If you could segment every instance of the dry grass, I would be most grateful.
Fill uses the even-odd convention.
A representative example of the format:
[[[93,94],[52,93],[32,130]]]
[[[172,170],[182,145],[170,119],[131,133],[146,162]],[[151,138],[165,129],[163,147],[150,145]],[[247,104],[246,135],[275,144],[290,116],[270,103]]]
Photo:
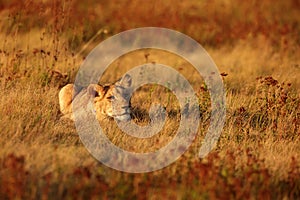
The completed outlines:
[[[223,1],[191,1],[187,2],[171,1],[134,2],[116,0],[107,2],[89,1],[93,6],[75,0],[71,1],[45,1],[41,2],[29,1],[0,1],[0,42],[0,126],[1,130],[0,147],[0,199],[39,199],[74,198],[83,199],[100,197],[104,199],[235,199],[277,198],[296,199],[300,197],[300,98],[299,94],[300,74],[299,2],[293,0],[275,3],[269,0],[247,2]],[[219,68],[220,72],[228,75],[223,77],[227,92],[227,113],[225,126],[216,148],[205,158],[200,160],[197,155],[202,140],[209,124],[210,101],[207,89],[190,64],[175,55],[162,51],[148,49],[127,54],[110,65],[109,72],[104,75],[100,82],[111,82],[117,79],[130,68],[149,62],[161,63],[174,67],[190,81],[198,95],[202,114],[197,138],[187,152],[173,164],[161,170],[146,174],[129,174],[113,170],[97,162],[82,145],[72,121],[60,120],[57,95],[60,87],[69,82],[73,82],[78,69],[88,51],[99,42],[112,35],[121,31],[141,26],[157,26],[175,29],[187,34],[202,43]],[[137,139],[126,135],[117,128],[113,121],[105,121],[105,128],[111,141],[122,148],[132,151],[141,152],[155,151],[169,142],[173,137],[178,125],[178,104],[175,97],[164,88],[148,84],[136,92],[131,100],[134,111],[134,120],[140,124],[145,124],[149,121],[147,112],[152,102],[158,102],[165,106],[169,117],[163,130],[157,135],[149,139]],[[106,29],[107,34],[102,31],[82,54],[77,54],[98,31]]]

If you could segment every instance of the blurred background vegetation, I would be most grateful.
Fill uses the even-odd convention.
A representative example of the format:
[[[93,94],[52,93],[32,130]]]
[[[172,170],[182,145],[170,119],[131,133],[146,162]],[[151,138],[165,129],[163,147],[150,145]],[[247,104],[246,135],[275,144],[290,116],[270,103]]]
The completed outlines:
[[[86,0],[40,0],[0,0],[0,173],[0,199],[145,199],[298,199],[300,195],[300,100],[299,92],[300,78],[300,2],[296,0],[277,1],[267,0],[238,1],[234,0],[191,0],[187,1],[167,0],[144,1],[140,0]],[[208,91],[202,82],[192,81],[199,100],[202,113],[198,136],[190,149],[176,162],[161,170],[146,174],[128,174],[110,169],[93,159],[81,143],[72,122],[61,121],[57,95],[61,86],[74,81],[78,68],[92,48],[105,39],[122,31],[149,26],[168,28],[179,31],[191,37],[200,43],[214,59],[222,75],[227,92],[227,121],[217,146],[212,153],[204,159],[198,159],[197,154],[209,122],[210,103]],[[173,66],[191,80],[198,80],[193,74],[190,64],[183,60],[165,52],[150,50],[134,52],[113,62],[106,81],[114,81],[130,68],[148,62],[155,62]],[[138,142],[122,135],[111,122],[107,124],[108,136],[115,143],[130,150],[141,148],[145,150],[160,148],[172,139],[177,121],[171,117],[169,124],[161,134],[167,137],[153,138],[146,146],[146,141]],[[153,97],[169,98],[166,90],[149,86],[135,95],[132,100],[133,106],[144,109],[150,107]],[[153,93],[149,95],[145,91],[150,88]],[[171,107],[176,99],[172,97]]]

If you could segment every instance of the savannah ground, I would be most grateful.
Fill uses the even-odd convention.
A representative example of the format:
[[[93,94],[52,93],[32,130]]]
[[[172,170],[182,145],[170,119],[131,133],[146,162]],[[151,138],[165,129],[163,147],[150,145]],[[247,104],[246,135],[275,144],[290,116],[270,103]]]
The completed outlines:
[[[300,2],[295,0],[274,2],[270,0],[245,2],[225,0],[217,1],[129,1],[125,0],[99,1],[79,1],[75,0],[55,1],[14,1],[0,0],[0,131],[0,199],[187,199],[298,199],[300,195],[300,100],[299,92],[300,79],[300,27]],[[200,124],[196,139],[187,152],[171,165],[158,171],[142,174],[130,174],[111,169],[96,161],[81,143],[73,123],[67,120],[61,120],[58,103],[58,92],[63,85],[74,81],[76,73],[88,52],[100,42],[109,37],[122,31],[144,26],[154,26],[174,29],[188,35],[199,42],[212,57],[222,74],[227,93],[226,122],[221,136],[215,149],[205,159],[199,159],[197,154],[209,124],[210,112],[210,101],[208,91],[200,77],[193,75],[193,67],[183,59],[166,52],[148,49],[130,53],[113,62],[100,82],[111,82],[116,80],[130,68],[149,62],[162,63],[173,67],[185,76],[193,86],[198,95],[201,114]],[[137,152],[155,151],[170,142],[178,126],[178,103],[170,91],[156,85],[146,85],[132,96],[133,118],[139,124],[146,124],[148,120],[148,110],[152,102],[158,102],[165,106],[169,116],[163,130],[156,136],[147,140],[132,138],[119,131],[113,121],[107,121],[102,124],[112,142],[124,149]]]

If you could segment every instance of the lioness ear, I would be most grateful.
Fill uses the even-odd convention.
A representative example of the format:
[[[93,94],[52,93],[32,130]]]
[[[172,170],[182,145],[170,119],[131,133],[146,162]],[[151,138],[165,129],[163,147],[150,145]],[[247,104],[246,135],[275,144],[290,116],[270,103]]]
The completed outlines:
[[[102,98],[104,95],[104,88],[101,86],[97,84],[90,84],[87,89],[87,92],[90,97],[98,97],[98,96]]]
[[[122,77],[119,81],[117,81],[116,85],[118,85],[124,87],[130,87],[132,83],[132,79],[130,75],[126,74],[126,75]]]

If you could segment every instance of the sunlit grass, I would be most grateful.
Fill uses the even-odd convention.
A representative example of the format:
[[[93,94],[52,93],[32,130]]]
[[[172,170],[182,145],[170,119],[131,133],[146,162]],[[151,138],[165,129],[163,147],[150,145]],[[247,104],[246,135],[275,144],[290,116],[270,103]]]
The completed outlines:
[[[300,103],[299,88],[300,84],[299,51],[299,4],[295,1],[274,2],[267,0],[262,2],[254,1],[250,3],[229,1],[203,2],[154,1],[151,5],[145,2],[113,1],[102,3],[90,0],[93,5],[75,1],[53,1],[35,2],[4,1],[0,2],[1,29],[0,38],[0,123],[1,130],[0,147],[0,199],[79,198],[85,199],[101,197],[105,199],[201,199],[282,198],[295,199],[300,196],[300,140]],[[61,115],[58,104],[58,91],[65,83],[74,82],[77,71],[88,52],[99,42],[112,35],[121,31],[144,26],[157,26],[171,28],[187,34],[203,44],[222,74],[227,93],[226,123],[216,148],[204,159],[198,159],[198,152],[209,125],[210,115],[210,101],[207,89],[201,78],[187,61],[173,54],[160,50],[146,49],[129,53],[121,57],[112,63],[100,81],[102,83],[114,82],[131,68],[147,63],[159,63],[171,66],[187,78],[198,95],[201,114],[197,136],[188,151],[173,164],[158,171],[146,174],[128,174],[111,169],[96,161],[88,152],[80,141],[73,122],[60,119]],[[179,115],[179,106],[174,95],[168,89],[155,85],[146,85],[135,92],[131,100],[133,111],[133,120],[142,126],[149,122],[148,110],[152,103],[159,103],[166,108],[168,118],[164,129],[157,135],[149,139],[139,139],[131,137],[121,132],[113,121],[108,120],[101,122],[109,139],[121,148],[136,152],[149,152],[157,150],[171,141],[178,127]],[[97,36],[85,50],[84,45],[100,30],[106,30]],[[289,10],[283,16],[282,10]]]

